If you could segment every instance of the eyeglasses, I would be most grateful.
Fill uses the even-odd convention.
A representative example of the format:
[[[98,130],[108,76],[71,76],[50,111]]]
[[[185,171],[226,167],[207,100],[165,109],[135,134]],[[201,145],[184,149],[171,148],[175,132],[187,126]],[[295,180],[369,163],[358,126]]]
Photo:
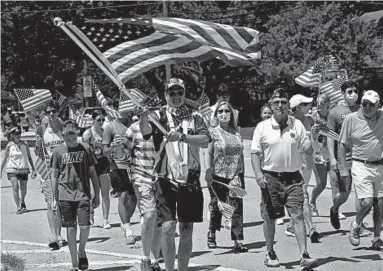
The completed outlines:
[[[358,94],[358,90],[354,89],[351,89],[347,91],[348,92],[346,93],[351,95],[353,93]]]
[[[171,97],[177,96],[175,95],[182,96],[184,95],[184,91],[172,91],[167,94]]]
[[[363,107],[367,107],[368,106],[372,108],[375,107],[375,104],[374,104],[370,102],[364,101],[362,104]]]
[[[95,121],[100,122],[106,121],[105,120],[105,118],[101,118],[103,119],[98,119]]]
[[[49,110],[51,111],[46,111],[47,114],[52,114],[50,113],[55,114],[56,112],[56,110]]]
[[[301,103],[301,105],[306,106],[310,105],[312,103]]]
[[[218,111],[219,114],[226,113],[231,113],[231,111],[227,109],[225,110],[221,110],[223,109],[219,110]]]
[[[283,100],[279,100],[281,101],[273,101],[272,104],[274,106],[279,106],[281,103],[282,106],[286,106],[287,105],[287,101]]]

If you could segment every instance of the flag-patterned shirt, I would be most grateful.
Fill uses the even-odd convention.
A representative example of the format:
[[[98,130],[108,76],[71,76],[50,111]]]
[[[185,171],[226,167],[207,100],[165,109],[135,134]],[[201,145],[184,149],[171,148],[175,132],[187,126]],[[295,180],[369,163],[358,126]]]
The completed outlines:
[[[153,141],[151,138],[148,140],[144,140],[139,126],[139,122],[135,122],[127,129],[126,134],[128,141],[127,145],[130,150],[131,156],[131,170],[132,178],[136,183],[143,182],[151,183],[153,174],[155,159],[155,153]]]

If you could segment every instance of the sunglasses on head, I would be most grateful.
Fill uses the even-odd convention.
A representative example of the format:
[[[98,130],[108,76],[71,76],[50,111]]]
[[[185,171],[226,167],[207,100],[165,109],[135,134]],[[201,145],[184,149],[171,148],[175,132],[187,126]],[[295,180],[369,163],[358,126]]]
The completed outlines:
[[[184,95],[184,91],[182,90],[178,91],[169,91],[168,95],[171,97],[173,97],[177,95],[179,96],[183,96]]]
[[[354,89],[351,89],[347,91],[347,94],[351,94],[354,93],[358,94],[358,90]]]
[[[273,101],[272,103],[274,106],[278,106],[280,103],[282,106],[286,106],[287,105],[287,101],[283,100],[279,100],[281,101]]]
[[[231,113],[230,110],[226,109],[222,109],[218,110],[219,115],[220,114],[225,113]]]
[[[97,122],[101,122],[105,121],[105,118],[101,118],[96,120]]]
[[[366,106],[373,107],[376,105],[371,102],[365,101],[363,101],[362,104],[363,107],[368,107]]]
[[[46,111],[47,114],[51,114],[51,113],[55,114],[56,112],[56,110],[50,110]]]

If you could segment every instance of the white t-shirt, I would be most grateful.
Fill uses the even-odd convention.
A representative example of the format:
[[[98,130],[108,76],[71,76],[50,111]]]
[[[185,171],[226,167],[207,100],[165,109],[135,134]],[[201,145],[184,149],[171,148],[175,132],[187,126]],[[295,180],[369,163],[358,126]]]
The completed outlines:
[[[262,169],[267,171],[280,172],[293,172],[302,169],[302,160],[301,151],[303,150],[303,146],[311,143],[306,133],[305,127],[303,126],[302,122],[288,115],[287,127],[281,131],[279,125],[273,117],[263,121],[258,124],[254,132],[251,147],[251,153],[263,154],[263,164]]]
[[[63,138],[60,131],[58,133],[54,133],[52,129],[53,128],[48,127],[45,132],[44,135],[43,139],[45,148],[50,159],[52,156],[52,155],[54,148],[64,142]]]

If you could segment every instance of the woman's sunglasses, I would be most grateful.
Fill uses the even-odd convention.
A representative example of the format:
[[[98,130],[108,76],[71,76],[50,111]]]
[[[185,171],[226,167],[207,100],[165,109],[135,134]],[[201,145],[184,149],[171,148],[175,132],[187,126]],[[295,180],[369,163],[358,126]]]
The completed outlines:
[[[219,114],[226,113],[231,113],[231,111],[229,110],[221,110],[223,109],[219,110],[218,111]]]
[[[177,96],[175,95],[182,96],[184,95],[184,91],[172,91],[167,94],[171,97]]]
[[[347,94],[351,95],[353,93],[358,94],[358,90],[354,89],[351,89],[347,91]]]
[[[100,122],[104,122],[105,120],[105,118],[100,118],[102,119],[98,119],[95,121]]]

